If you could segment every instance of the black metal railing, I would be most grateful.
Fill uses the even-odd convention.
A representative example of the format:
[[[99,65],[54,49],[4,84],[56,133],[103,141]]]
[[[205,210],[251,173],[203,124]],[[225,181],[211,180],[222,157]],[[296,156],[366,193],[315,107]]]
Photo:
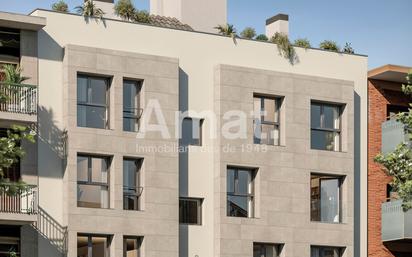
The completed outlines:
[[[4,213],[27,214],[32,215],[37,214],[38,210],[37,187],[35,186],[26,186],[22,189],[18,186],[14,184],[10,183],[4,184],[0,184],[0,213]]]
[[[43,209],[39,206],[38,217],[37,221],[33,227],[44,237],[48,239],[51,244],[52,244],[63,254],[67,253],[68,230],[66,226],[63,226],[52,217]]]
[[[10,83],[4,82],[0,82],[0,111],[4,112],[8,112],[26,114],[34,115],[37,114],[37,110],[38,96],[37,87],[32,85],[20,84]]]

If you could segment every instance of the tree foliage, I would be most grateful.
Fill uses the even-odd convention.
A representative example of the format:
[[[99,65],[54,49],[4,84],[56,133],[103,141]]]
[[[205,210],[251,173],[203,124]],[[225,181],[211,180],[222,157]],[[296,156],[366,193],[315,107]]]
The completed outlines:
[[[309,40],[305,38],[299,38],[301,39],[297,39],[294,41],[294,45],[298,47],[301,47],[306,49],[311,48],[311,45]]]
[[[69,10],[68,6],[63,0],[59,0],[61,1],[55,2],[52,6],[52,10],[60,12],[65,12],[66,14]]]
[[[334,41],[328,40],[324,40],[326,41],[321,42],[319,46],[320,49],[327,50],[331,51],[340,52],[340,48],[336,42]]]
[[[229,36],[233,38],[237,36],[237,31],[233,24],[226,24],[224,25],[218,25],[218,26],[214,28],[217,29],[219,34],[226,36]]]
[[[94,0],[86,0],[83,5],[75,7],[76,12],[86,17],[93,17],[102,18],[105,13],[104,13],[102,9],[98,8],[93,1]]]
[[[394,151],[386,154],[380,154],[375,157],[375,161],[383,166],[385,172],[392,177],[391,185],[393,189],[403,201],[403,207],[405,211],[412,208],[412,155],[411,144],[407,142],[401,142]],[[405,133],[407,133],[409,137],[409,141],[412,140],[412,108],[407,112],[400,113],[396,116],[396,120],[404,124]],[[407,77],[407,84],[402,86],[403,92],[407,95],[411,95],[412,90],[412,72],[410,72]]]
[[[241,33],[241,37],[249,39],[252,39],[256,37],[256,32],[254,28],[250,27],[246,27]]]
[[[140,10],[136,10],[132,19],[134,22],[143,23],[149,23],[150,21],[150,15],[147,11],[143,10],[139,11]]]
[[[285,58],[289,60],[289,61],[292,65],[297,61],[297,57],[296,52],[294,48],[289,39],[288,35],[281,33],[278,32],[272,37],[271,42],[277,44],[278,50],[280,55]]]
[[[343,52],[349,54],[355,54],[355,50],[354,49],[351,45],[351,43],[346,43],[343,49]]]
[[[20,84],[27,80],[29,78],[22,75],[23,69],[18,65],[6,64],[2,66],[3,68],[4,78],[2,82],[6,83],[15,84]]]
[[[259,41],[268,41],[269,39],[268,38],[265,34],[262,34],[258,35],[255,39]]]
[[[132,0],[119,0],[114,7],[115,13],[123,19],[126,20],[131,20],[134,18],[136,11],[136,9],[131,1]]]

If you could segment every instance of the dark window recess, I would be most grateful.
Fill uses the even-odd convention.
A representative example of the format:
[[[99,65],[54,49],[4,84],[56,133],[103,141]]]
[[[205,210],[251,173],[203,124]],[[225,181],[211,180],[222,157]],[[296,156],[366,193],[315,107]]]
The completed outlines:
[[[135,132],[139,131],[140,119],[143,112],[141,108],[140,99],[140,94],[142,86],[142,81],[137,81],[125,80],[123,83],[123,130],[126,131]]]
[[[387,105],[387,119],[396,119],[396,115],[400,113],[407,112],[409,111],[409,107],[405,106],[393,105]]]
[[[141,257],[141,251],[140,253],[141,248],[142,240],[143,242],[143,237],[128,236],[124,236],[126,237],[123,237],[123,257]]]
[[[311,175],[311,221],[316,221],[330,223],[340,223],[342,219],[341,214],[341,194],[342,196],[341,187],[343,179],[344,178],[324,175]]]
[[[14,60],[18,60],[20,57],[20,31],[16,29],[13,29],[0,27],[0,60],[6,62],[10,60],[10,59]]]
[[[78,75],[77,82],[77,125],[80,127],[84,127],[106,129],[108,128],[109,100],[109,87],[110,81],[108,78],[82,75]]]
[[[110,250],[111,236],[97,235],[79,234],[77,237],[77,257],[110,257]]]
[[[343,254],[344,250],[345,249],[341,247],[337,247],[319,246],[312,246],[311,249],[311,257],[341,257]]]
[[[254,95],[254,144],[279,145],[280,143],[280,107],[282,99],[281,98],[262,96],[258,96]]]
[[[201,225],[202,223],[202,199],[190,198],[180,198],[179,203],[179,221],[181,224],[196,225]]]
[[[311,103],[311,149],[323,150],[334,151],[340,151],[341,149],[341,106],[337,105],[326,104],[320,103]]]
[[[228,167],[227,172],[227,216],[238,217],[253,217],[254,213],[254,184],[255,170],[242,168]]]
[[[139,201],[140,201],[140,197],[144,189],[140,186],[140,179],[141,173],[140,175],[143,159],[135,159],[137,160],[129,159],[124,159],[123,162],[123,204],[124,210],[140,210],[140,206]]]
[[[201,146],[202,144],[202,131],[203,119],[193,118],[184,118],[182,121],[181,146],[185,146],[192,145],[197,146]]]
[[[278,244],[258,243],[253,243],[253,257],[279,257],[282,249],[283,248],[283,244]]]

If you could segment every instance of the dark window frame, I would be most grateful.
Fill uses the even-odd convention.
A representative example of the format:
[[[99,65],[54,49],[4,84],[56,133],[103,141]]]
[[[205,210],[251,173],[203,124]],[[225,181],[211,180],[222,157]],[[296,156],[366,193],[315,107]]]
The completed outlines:
[[[88,91],[89,90],[86,90],[86,96],[87,100],[85,102],[81,101],[80,102],[77,96],[76,95],[77,101],[77,107],[79,106],[88,107],[92,107],[105,108],[105,124],[104,128],[97,128],[85,126],[80,126],[78,120],[77,121],[77,127],[85,128],[102,129],[109,129],[110,127],[110,90],[112,78],[108,76],[100,75],[102,76],[96,75],[92,75],[84,73],[78,73],[77,76],[77,80],[80,78],[84,78],[87,79],[87,89],[91,87],[91,78],[99,79],[101,80],[105,80],[106,82],[106,104],[102,105],[103,104],[90,103]],[[77,81],[77,86],[77,90],[79,90],[79,86]],[[77,115],[79,115],[78,111],[77,110]]]
[[[312,257],[312,250],[315,248],[317,248],[321,250],[322,251],[329,249],[336,250],[334,249],[338,250],[338,253],[339,257],[342,257],[344,252],[345,252],[346,247],[334,246],[329,246],[315,245],[311,245],[310,250],[311,248],[311,251],[310,256]],[[324,257],[322,252],[321,252],[319,257]]]
[[[238,216],[232,215],[230,215],[230,209],[228,208],[228,204],[226,205],[227,211],[227,217],[246,218],[253,218],[255,215],[255,179],[257,171],[257,169],[256,168],[244,167],[228,166],[226,172],[226,181],[228,178],[228,171],[230,170],[234,170],[234,192],[229,192],[227,188],[226,191],[226,195],[227,193],[226,199],[228,199],[230,195],[231,196],[236,197],[245,197],[252,202],[252,205],[250,210],[248,209],[247,217]],[[251,181],[250,179],[251,187],[251,193],[243,194],[239,192],[239,170],[247,171],[250,173]],[[227,180],[226,183],[227,185]],[[229,202],[228,200],[226,201]]]
[[[320,127],[314,127],[311,122],[310,126],[311,128],[311,132],[313,131],[330,132],[337,133],[339,137],[339,145],[338,150],[319,149],[310,147],[313,150],[330,151],[341,152],[342,150],[342,117],[344,106],[343,104],[336,103],[332,103],[317,101],[311,101],[311,106],[316,105],[320,107]],[[339,124],[339,128],[337,129],[326,128],[325,126],[324,109],[325,106],[336,108],[337,106],[338,110]],[[311,137],[311,142],[312,140],[312,135]],[[312,119],[312,117],[309,118]]]
[[[260,110],[259,125],[266,125],[273,126],[273,130],[277,129],[279,134],[279,138],[277,143],[273,142],[273,144],[263,143],[261,138],[256,138],[255,135],[255,131],[257,125],[258,127],[258,124],[256,124],[256,117],[254,120],[254,125],[253,129],[254,133],[254,144],[261,144],[277,146],[281,145],[281,121],[280,123],[281,117],[281,107],[283,100],[284,97],[276,96],[271,96],[259,94],[253,94],[253,99],[259,98],[260,100]],[[265,114],[265,104],[264,106],[265,99],[275,100],[275,105],[274,116],[277,112],[277,121],[267,121],[266,122],[264,112]],[[259,140],[259,142],[256,141]]]
[[[77,185],[94,186],[106,187],[107,189],[108,194],[107,201],[107,208],[103,208],[101,207],[99,208],[78,206],[79,200],[77,196],[77,207],[82,208],[104,209],[110,209],[110,172],[111,160],[112,158],[108,156],[91,155],[85,154],[78,154],[76,158],[80,157],[87,158],[88,160],[88,164],[87,181],[82,181],[77,178]],[[92,158],[98,158],[103,159],[106,161],[107,169],[107,183],[99,182],[94,182],[92,179]],[[78,172],[77,169],[76,172]]]
[[[138,106],[137,106],[132,110],[134,111],[127,111],[127,109],[131,109],[133,108],[126,108],[123,101],[123,117],[122,115],[123,123],[123,131],[130,132],[139,132],[140,128],[140,120],[143,113],[143,110],[141,106],[141,92],[143,88],[143,80],[141,80],[125,79],[127,78],[123,79],[123,98],[124,100],[125,87],[125,83],[135,84],[137,91],[136,89],[137,94],[134,96],[137,98]],[[137,130],[126,130],[124,124],[124,120],[126,119],[131,120],[135,120],[135,124],[137,124]]]
[[[123,236],[123,257],[127,257],[127,240],[137,240],[138,250],[138,256],[141,256],[141,249],[144,237],[142,236],[125,236],[127,235]]]
[[[137,165],[138,169],[136,172],[136,186],[134,187],[129,187],[124,185],[124,181],[122,182],[123,184],[123,210],[130,211],[141,211],[141,196],[143,192],[142,182],[141,179],[141,175],[143,164],[144,159],[142,158],[132,158],[124,157],[123,160],[123,166],[125,161],[130,161],[139,162]],[[132,197],[136,197],[136,207],[133,209],[126,209],[125,206],[125,201],[127,196]],[[129,191],[135,190],[135,193],[129,193],[124,191],[127,189],[131,190]],[[123,176],[125,175],[123,169]]]
[[[203,144],[203,127],[204,119],[200,118],[189,117],[185,117],[182,119],[182,123],[181,127],[182,129],[181,138],[182,144],[185,146],[202,146]],[[183,124],[185,121],[186,120],[190,120],[191,126],[191,130],[192,134],[190,136],[192,137],[189,139],[190,143],[184,142],[183,137],[184,137],[183,128]],[[193,131],[194,125],[194,120],[198,120],[199,122],[199,131],[198,136],[199,134],[199,138],[194,138],[194,129]],[[198,141],[198,143],[191,143],[196,140]]]
[[[272,257],[278,257],[281,255],[282,250],[284,246],[284,244],[282,243],[271,243],[257,242],[253,242],[253,254],[254,256],[255,246],[260,246],[261,251],[267,246],[274,246],[276,249],[277,253],[276,254],[278,255]],[[266,250],[265,248],[265,253],[263,253],[265,257],[271,257],[273,256],[267,256]],[[262,251],[261,254],[259,255],[262,255]]]
[[[203,198],[198,198],[184,197],[180,197],[179,200],[179,224],[184,225],[196,225],[201,226],[202,224],[202,212]],[[180,208],[182,208],[181,203],[182,201],[195,202],[196,202],[197,208],[197,222],[195,223],[186,222],[182,221],[183,219],[180,214]]]
[[[111,243],[113,236],[113,235],[92,234],[85,233],[78,233],[77,236],[77,241],[79,237],[87,237],[88,239],[88,257],[92,257],[93,256],[92,249],[92,238],[106,238],[107,242],[107,247],[105,252],[105,256],[101,256],[104,257],[110,257],[110,253]],[[76,254],[78,254],[78,246],[77,249]]]

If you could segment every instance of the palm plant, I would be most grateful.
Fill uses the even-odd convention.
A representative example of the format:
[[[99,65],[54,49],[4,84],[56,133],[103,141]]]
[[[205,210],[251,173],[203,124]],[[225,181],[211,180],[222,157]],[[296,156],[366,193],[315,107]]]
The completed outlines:
[[[252,39],[256,36],[256,32],[254,28],[250,27],[246,27],[241,33],[241,36],[244,38],[248,39]]]
[[[68,11],[68,6],[63,0],[59,0],[61,1],[55,2],[52,6],[52,10],[60,12],[63,12],[67,13]]]
[[[297,57],[296,52],[288,37],[286,34],[277,32],[273,37],[272,36],[271,42],[277,44],[278,50],[280,55],[285,58],[289,60],[289,61],[292,65],[297,61]]]
[[[306,49],[311,48],[311,45],[309,40],[305,38],[299,38],[301,39],[297,39],[294,41],[294,45],[298,47],[301,47]]]
[[[18,65],[6,64],[4,66],[3,64],[3,69],[4,77],[3,82],[13,84],[20,84],[27,80],[29,78],[22,75],[22,73],[23,69]]]
[[[104,13],[102,9],[96,7],[95,2],[94,4],[93,0],[86,0],[82,6],[77,6],[75,9],[77,12],[78,13],[86,17],[95,17],[102,18],[105,13]]]
[[[119,0],[114,7],[115,13],[123,19],[126,20],[130,20],[134,17],[136,10],[131,0]]]
[[[265,34],[262,34],[258,35],[255,39],[259,41],[268,41],[269,39],[268,38]]]
[[[349,54],[354,54],[355,52],[355,51],[351,45],[351,43],[346,43],[343,49],[343,52]]]
[[[143,10],[142,11],[136,10],[134,14],[131,19],[136,22],[141,23],[149,23],[150,21],[150,15],[147,11]]]
[[[335,41],[327,40],[324,41],[319,44],[320,49],[327,50],[331,51],[340,52],[340,48]]]
[[[218,26],[214,28],[217,29],[219,34],[226,36],[231,36],[229,37],[235,38],[237,35],[237,31],[233,24],[227,24],[225,25],[218,25]]]

